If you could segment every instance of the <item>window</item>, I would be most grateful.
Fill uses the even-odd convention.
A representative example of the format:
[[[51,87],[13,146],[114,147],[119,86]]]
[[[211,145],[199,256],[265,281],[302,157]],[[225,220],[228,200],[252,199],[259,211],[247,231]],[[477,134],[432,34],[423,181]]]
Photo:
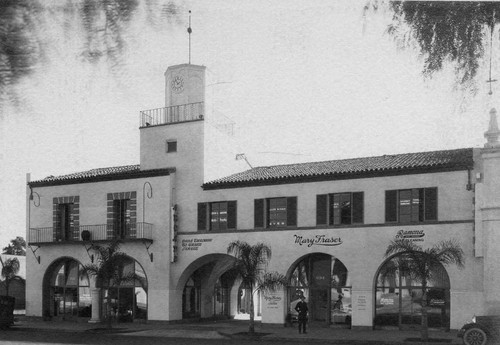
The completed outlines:
[[[130,230],[131,203],[131,199],[119,199],[113,201],[114,230],[115,238],[122,239],[128,237]]]
[[[57,222],[58,226],[57,233],[57,240],[68,241],[73,240],[74,218],[74,211],[73,213],[74,205],[71,203],[64,203],[62,204],[58,204],[57,209]]]
[[[177,152],[177,141],[175,140],[167,140],[166,145],[166,152],[169,153]]]
[[[221,230],[227,230],[236,229],[236,201],[224,201],[222,202],[198,203],[198,230],[212,230],[216,231]]]
[[[279,198],[255,199],[254,204],[254,222],[255,228],[274,228],[290,226],[297,226],[297,197],[281,197]]]
[[[317,195],[317,204],[316,213],[317,225],[338,225],[361,224],[364,222],[364,192],[346,192],[344,193],[338,193]]]
[[[437,188],[426,188],[395,190],[390,190],[386,191],[386,209],[385,214],[386,222],[411,223],[437,220]]]
[[[80,240],[79,210],[79,196],[61,196],[59,197],[54,197],[52,201],[52,222],[54,231],[50,234],[50,239],[44,236],[43,240],[52,241],[65,241]]]

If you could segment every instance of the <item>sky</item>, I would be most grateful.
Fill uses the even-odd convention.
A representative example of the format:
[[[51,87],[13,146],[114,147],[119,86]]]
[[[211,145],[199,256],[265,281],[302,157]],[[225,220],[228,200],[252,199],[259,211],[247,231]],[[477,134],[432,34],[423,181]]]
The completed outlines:
[[[189,54],[187,27],[191,9],[191,63],[207,66],[208,87],[206,92],[212,96],[213,108],[235,123],[235,139],[252,166],[268,165],[483,146],[490,107],[495,105],[495,93],[489,97],[486,83],[479,85],[476,96],[455,89],[451,67],[437,74],[431,79],[424,80],[421,73],[422,61],[416,50],[401,50],[385,31],[392,15],[383,8],[376,12],[363,13],[365,1],[331,0],[297,1],[286,0],[222,1],[178,1],[180,13],[177,19],[163,25],[147,25],[142,1],[127,33],[127,46],[121,57],[122,65],[116,68],[104,61],[93,65],[83,62],[79,53],[84,37],[76,18],[69,24],[58,15],[56,0],[43,2],[50,11],[43,11],[43,34],[47,39],[47,62],[14,87],[24,100],[19,107],[5,103],[0,109],[0,248],[17,236],[26,237],[26,173],[31,173],[31,180],[90,169],[139,163],[139,111],[164,107],[164,72],[168,66],[188,62]],[[483,67],[479,79],[486,80],[486,71]]]

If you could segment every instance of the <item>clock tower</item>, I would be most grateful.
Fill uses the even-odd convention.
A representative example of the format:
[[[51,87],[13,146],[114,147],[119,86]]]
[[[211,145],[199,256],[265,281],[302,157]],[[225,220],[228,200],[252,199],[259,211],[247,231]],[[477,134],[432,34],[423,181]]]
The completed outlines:
[[[170,66],[165,73],[166,90],[165,95],[165,107],[184,105],[194,103],[205,102],[205,66],[194,65],[190,64],[179,64],[181,65]]]

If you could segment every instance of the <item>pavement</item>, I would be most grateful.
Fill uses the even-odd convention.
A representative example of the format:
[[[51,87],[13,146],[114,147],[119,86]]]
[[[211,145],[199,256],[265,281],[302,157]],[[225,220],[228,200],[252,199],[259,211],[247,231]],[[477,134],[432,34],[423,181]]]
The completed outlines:
[[[249,321],[243,320],[205,320],[186,323],[173,323],[149,321],[145,322],[123,323],[114,324],[111,332],[118,333],[122,336],[137,336],[175,338],[230,339],[258,339],[292,341],[299,342],[306,338],[310,341],[317,341],[321,343],[340,344],[372,344],[376,345],[389,344],[429,345],[462,344],[462,339],[457,337],[457,331],[452,330],[448,332],[430,329],[429,334],[430,342],[420,342],[420,332],[416,330],[401,331],[396,329],[392,330],[364,330],[341,328],[337,326],[328,326],[321,324],[314,324],[309,325],[307,334],[299,334],[296,325],[287,327],[283,325],[267,324],[256,321],[255,326],[256,337],[247,335]],[[109,333],[104,324],[93,324],[86,322],[64,321],[44,321],[40,318],[17,316],[15,324],[10,328],[15,331],[52,332],[82,332]]]

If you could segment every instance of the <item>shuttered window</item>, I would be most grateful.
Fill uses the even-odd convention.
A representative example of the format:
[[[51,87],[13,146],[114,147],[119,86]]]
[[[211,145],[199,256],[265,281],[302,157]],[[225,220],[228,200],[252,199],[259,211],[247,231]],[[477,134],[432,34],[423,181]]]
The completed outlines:
[[[386,208],[385,212],[386,216],[386,222],[413,223],[428,221],[433,221],[437,220],[437,187],[431,188],[420,188],[397,190],[392,190],[386,191],[386,198],[385,202]]]
[[[316,216],[316,221],[317,225],[338,225],[361,224],[364,222],[364,192],[347,192],[345,193],[335,193],[331,194],[317,195]]]
[[[237,213],[236,201],[224,201],[222,202],[198,203],[198,230],[203,231],[212,230],[216,231],[236,229],[237,219],[236,211]]]
[[[254,200],[254,224],[255,228],[274,228],[292,226],[297,226],[297,197],[281,197],[279,198],[257,199]]]

